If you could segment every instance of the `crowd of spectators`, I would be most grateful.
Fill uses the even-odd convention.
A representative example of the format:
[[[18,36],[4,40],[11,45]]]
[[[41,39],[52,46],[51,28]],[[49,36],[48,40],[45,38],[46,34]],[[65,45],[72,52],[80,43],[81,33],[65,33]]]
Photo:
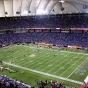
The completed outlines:
[[[0,45],[11,44],[15,44],[26,43],[30,43],[43,42],[52,44],[56,46],[61,46],[74,45],[81,46],[87,48],[88,46],[88,39],[87,41],[88,37],[88,32],[82,33],[69,33],[71,34],[67,33],[51,32],[29,32],[29,33],[27,32],[25,33],[4,33],[0,34]],[[1,76],[0,74],[0,84],[1,88],[27,88],[29,87],[25,85],[21,82],[18,82],[9,78],[5,77],[7,76]],[[52,88],[67,88],[66,85],[62,85],[61,83],[57,82],[52,82],[51,85]],[[42,85],[40,88],[44,88],[45,85],[49,83],[47,81],[43,82],[45,81],[40,81],[39,84]]]
[[[51,32],[27,32],[25,33],[4,33],[0,34],[0,46],[8,45],[9,44],[13,44],[28,43],[32,43],[43,42],[47,43],[52,44],[55,46],[69,46],[67,45],[74,46],[79,46],[84,48],[88,48],[88,32],[82,33],[67,33]],[[76,16],[68,17],[70,16],[61,17],[57,17],[53,16],[51,17],[48,16],[44,17],[35,17],[29,18],[31,17],[24,19],[23,17],[22,19],[18,18],[0,18],[0,30],[8,29],[25,28],[87,28],[88,26],[88,16],[79,16],[81,17]],[[19,82],[15,80],[9,78],[5,76],[0,75],[0,88],[29,88],[29,87],[21,82]],[[52,88],[62,88],[62,87],[66,88],[65,84],[64,87],[61,83],[57,82],[52,82],[51,85]],[[41,81],[40,80],[39,85],[43,85],[40,87],[42,88],[47,84],[49,83],[46,81]]]
[[[55,45],[56,46],[79,46],[85,48],[87,48],[88,46],[88,38],[87,40],[88,36],[88,33],[74,33],[68,34],[70,33],[65,33],[51,32],[30,32],[28,33],[12,33],[4,34],[0,34],[0,45],[9,44],[15,44],[20,43],[18,44],[23,43],[30,43],[43,42]]]
[[[19,82],[10,78],[6,77],[6,74],[5,76],[1,75],[0,76],[0,88],[31,88],[31,87],[21,82]]]
[[[46,81],[40,80],[42,81],[35,80],[37,83],[38,88],[68,88],[66,85],[57,81],[54,81],[50,80],[51,81],[44,80]],[[75,88],[76,88],[76,87],[75,86]]]
[[[56,81],[57,82],[53,81],[50,81],[50,82],[46,80],[45,81],[41,80],[42,81],[34,80],[37,82],[37,86],[36,87],[27,85],[27,84],[22,83],[22,81],[19,82],[19,81],[11,79],[11,78],[6,77],[6,75],[2,76],[4,75],[0,75],[0,88],[78,88],[76,87],[69,86],[71,87],[69,87],[64,84],[61,83]]]
[[[21,17],[17,18],[16,17],[14,18],[5,18],[7,19],[3,18],[0,18],[0,29],[7,29],[22,28],[59,28],[57,27],[62,28],[87,28],[88,27],[88,23],[87,19],[88,21],[88,16],[83,15],[85,16],[80,16],[80,19],[78,16],[74,16],[76,15],[69,17],[68,15],[63,17],[56,16],[58,17],[52,16],[48,17],[50,16],[43,17],[45,16],[39,17],[31,17],[28,18],[26,17],[27,18],[23,17],[19,18]]]

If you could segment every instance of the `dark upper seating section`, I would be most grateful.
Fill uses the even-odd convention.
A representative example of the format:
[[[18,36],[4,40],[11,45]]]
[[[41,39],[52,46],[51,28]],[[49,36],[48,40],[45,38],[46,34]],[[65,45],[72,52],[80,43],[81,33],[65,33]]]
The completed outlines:
[[[87,28],[88,27],[88,23],[87,19],[88,21],[88,16],[79,16],[81,17],[77,16],[73,16],[69,17],[67,14],[67,16],[61,17],[50,16],[38,17],[27,17],[29,18],[25,17],[23,17],[15,18],[17,17],[13,18],[0,18],[0,29],[4,29],[19,28],[37,28],[35,27],[40,28],[48,28],[46,27],[51,28],[59,28],[57,27],[62,28]]]

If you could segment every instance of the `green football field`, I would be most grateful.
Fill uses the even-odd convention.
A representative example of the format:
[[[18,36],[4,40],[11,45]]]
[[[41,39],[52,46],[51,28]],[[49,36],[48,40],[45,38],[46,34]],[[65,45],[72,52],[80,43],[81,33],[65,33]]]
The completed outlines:
[[[27,72],[32,72],[29,75],[33,74],[33,78],[35,79],[37,78],[37,79],[45,76],[45,78],[49,77],[62,80],[66,80],[70,82],[77,83],[79,84],[84,81],[84,80],[88,74],[87,64],[88,60],[88,53],[77,52],[73,52],[64,50],[56,49],[51,49],[42,47],[38,47],[35,45],[12,45],[10,46],[4,47],[0,49],[0,60],[2,60],[3,64],[3,66],[8,67],[8,66],[12,66],[13,68],[11,69],[15,69],[17,68],[19,73],[20,70],[20,72],[19,74],[15,73],[10,74],[7,72],[6,71],[1,73],[0,74],[5,74],[10,77],[16,79],[21,78],[19,79],[24,78],[24,81],[28,84],[30,84],[30,79],[33,79],[29,77],[28,76]],[[21,71],[25,72],[24,73],[24,75],[21,74]],[[28,81],[29,79],[29,83]]]

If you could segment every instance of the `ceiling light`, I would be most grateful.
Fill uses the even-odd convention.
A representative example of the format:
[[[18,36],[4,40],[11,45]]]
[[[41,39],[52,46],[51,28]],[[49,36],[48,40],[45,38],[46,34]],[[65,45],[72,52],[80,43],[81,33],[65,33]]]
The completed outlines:
[[[88,6],[87,5],[83,5],[83,9],[87,9]]]
[[[59,2],[64,3],[66,1],[64,0],[59,0]]]
[[[27,15],[28,13],[29,12],[25,10],[26,11],[22,11],[24,12],[22,13]]]
[[[41,15],[42,14],[47,14],[47,10],[42,9],[38,9],[36,12],[36,13]]]

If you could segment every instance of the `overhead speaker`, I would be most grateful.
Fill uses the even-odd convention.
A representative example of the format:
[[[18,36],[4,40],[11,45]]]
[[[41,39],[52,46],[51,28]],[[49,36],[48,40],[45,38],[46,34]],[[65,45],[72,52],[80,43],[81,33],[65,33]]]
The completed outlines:
[[[20,14],[20,12],[16,12],[16,14]]]
[[[64,7],[61,7],[61,11],[64,11]]]
[[[83,5],[83,9],[87,9],[88,6],[87,5]]]
[[[54,9],[51,10],[54,12]]]
[[[31,11],[27,12],[30,13],[31,13]]]
[[[8,14],[6,11],[5,14]]]

